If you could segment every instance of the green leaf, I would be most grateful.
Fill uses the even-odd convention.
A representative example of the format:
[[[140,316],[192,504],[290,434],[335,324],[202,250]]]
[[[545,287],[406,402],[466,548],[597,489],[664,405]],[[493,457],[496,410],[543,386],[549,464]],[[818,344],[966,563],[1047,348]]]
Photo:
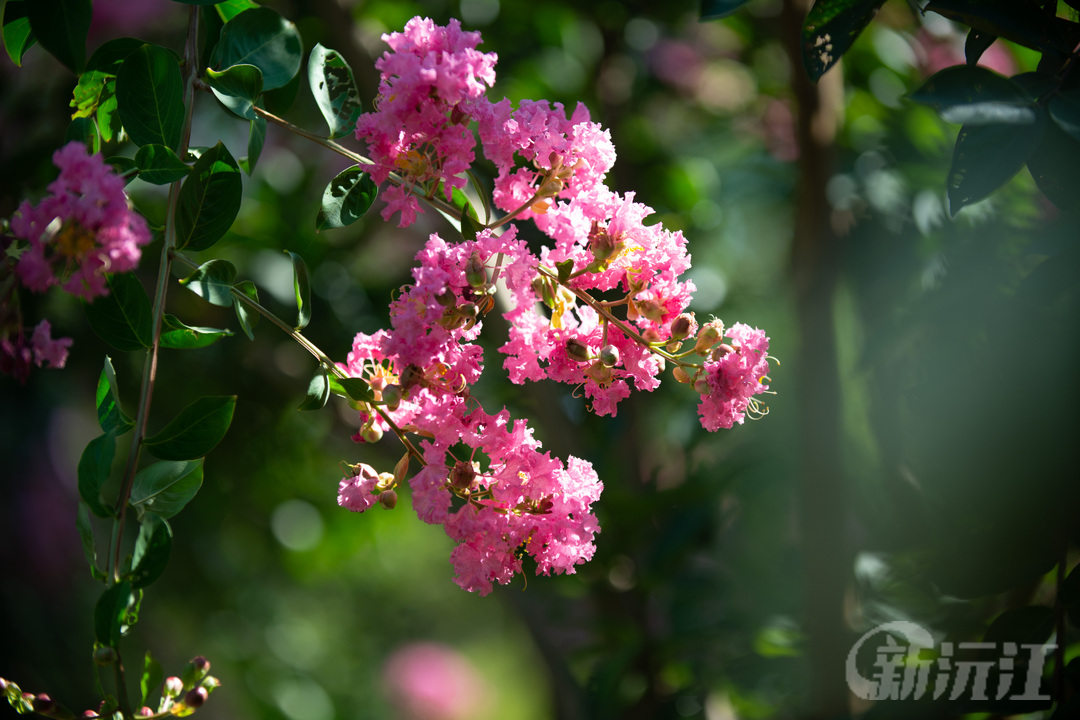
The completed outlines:
[[[95,639],[102,645],[115,648],[117,647],[128,617],[128,609],[135,600],[131,585],[126,579],[105,590],[95,605],[94,616]]]
[[[474,240],[479,232],[484,229],[482,224],[479,221],[475,210],[472,206],[464,192],[457,188],[453,188],[451,199],[453,205],[459,210],[458,219],[461,232],[464,239],[470,241]]]
[[[265,119],[261,117],[257,117],[250,122],[247,157],[238,159],[239,165],[250,177],[261,154],[265,139],[267,124]]]
[[[81,498],[96,516],[104,518],[112,516],[112,511],[102,502],[101,489],[109,477],[115,451],[115,435],[107,432],[88,443],[82,454],[77,467],[78,489]]]
[[[1051,118],[1054,120],[1055,124],[1075,139],[1080,140],[1080,89],[1071,89],[1055,95],[1049,102],[1047,107]]]
[[[28,49],[36,43],[36,38],[31,30],[29,18],[25,16],[25,3],[21,2],[7,6],[7,12],[3,13],[3,3],[0,3],[0,15],[3,19],[3,41],[7,54],[14,64],[21,67],[22,59]],[[17,7],[19,12],[13,12]]]
[[[703,20],[708,20],[726,17],[734,13],[751,0],[703,0],[700,18]]]
[[[348,397],[354,400],[368,402],[374,400],[374,396],[367,382],[360,378],[343,378],[329,377],[331,389],[334,393],[344,397]]]
[[[251,0],[225,0],[216,4],[215,8],[220,19],[223,23],[229,21],[238,15],[247,10],[259,7],[259,5]]]
[[[253,330],[257,325],[260,318],[258,311],[254,310],[241,300],[234,296],[233,298],[236,312],[242,329],[250,340],[254,340]],[[233,288],[257,303],[259,301],[257,289],[253,282],[248,279],[235,284]]]
[[[839,60],[877,13],[884,0],[817,0],[807,15],[802,31],[802,55],[805,68],[815,82]]]
[[[119,117],[131,140],[136,145],[159,144],[175,150],[179,147],[184,120],[183,82],[178,63],[172,53],[158,45],[144,44],[125,59],[117,72],[116,89]]]
[[[252,121],[256,116],[252,108],[263,89],[263,79],[261,69],[249,64],[233,65],[219,72],[207,67],[206,74],[207,82],[218,100],[231,112]]]
[[[983,33],[975,29],[971,29],[966,36],[965,45],[965,60],[967,64],[972,66],[976,65],[984,52],[997,40],[997,36],[991,34]]]
[[[313,95],[320,110],[329,127],[330,132],[329,137],[334,138],[350,135],[355,128],[357,119],[363,111],[360,97],[351,68],[337,51],[316,44],[309,55],[308,68],[308,79]]]
[[[1005,611],[991,623],[984,636],[984,641],[997,643],[1012,642],[1019,644],[1041,644],[1046,642],[1054,631],[1055,623],[1053,611],[1049,607],[1035,606],[1028,606]]]
[[[191,172],[191,167],[181,161],[171,149],[163,145],[155,144],[149,144],[141,146],[135,155],[135,162],[139,169],[139,177],[146,182],[158,185],[169,184],[184,178]]]
[[[117,110],[119,105],[116,96],[116,75],[123,62],[133,52],[143,46],[143,41],[132,38],[118,38],[105,43],[96,50],[87,62],[87,69],[80,77],[79,82],[73,93],[72,107],[76,108],[73,118],[81,117],[96,118],[97,128],[104,142],[109,142],[117,136],[122,126]]]
[[[92,577],[96,580],[105,580],[106,575],[98,566],[96,549],[93,537],[89,507],[85,502],[80,500],[77,511],[76,527],[80,537],[85,557],[90,567]]]
[[[111,166],[116,174],[120,176],[124,179],[125,184],[129,182],[138,175],[138,169],[133,158],[124,157],[124,156],[115,155],[105,159],[106,164]]]
[[[189,460],[205,456],[224,436],[231,422],[237,396],[211,396],[199,398],[185,408],[159,432],[144,441],[144,446],[155,456],[164,460]]]
[[[1022,168],[1039,143],[1045,124],[1045,112],[1039,112],[1035,125],[984,125],[962,126],[954,149],[948,184],[949,214],[954,217],[961,208],[984,198],[1003,185]]]
[[[191,175],[185,180],[180,192],[176,224],[178,249],[204,250],[216,243],[230,228],[240,208],[242,191],[242,183],[239,169],[235,161],[223,144],[219,143],[202,154],[195,163]]]
[[[174,0],[174,2],[179,2],[185,4],[201,6],[207,6],[216,4],[220,0]]]
[[[960,65],[946,68],[936,73],[908,97],[912,100],[931,107],[947,122],[959,124],[1012,124],[1029,125],[1035,122],[1037,113],[1034,99],[1019,85],[1011,80],[983,67],[968,65]]]
[[[108,295],[98,297],[92,302],[84,302],[83,306],[90,326],[99,337],[120,350],[129,351],[150,347],[152,340],[152,309],[150,301],[142,285],[132,272],[115,275],[107,275],[106,280],[109,291]]]
[[[323,408],[326,404],[330,395],[330,384],[328,374],[326,368],[321,365],[313,377],[310,382],[304,399],[297,409],[302,411],[317,410]]]
[[[172,541],[171,527],[159,514],[147,513],[142,517],[139,533],[135,543],[132,561],[133,568],[129,576],[133,588],[142,588],[151,584],[159,578],[167,565],[171,553]]]
[[[142,517],[148,514],[153,514],[165,519],[171,518],[180,512],[198,492],[203,480],[203,458],[180,462],[161,461],[148,466],[137,473],[134,480],[130,503]]]
[[[258,7],[242,12],[226,22],[221,32],[221,36],[211,58],[211,65],[217,68],[226,68],[236,65],[252,64],[262,70],[263,80],[262,89],[269,90],[285,86],[298,74],[302,59],[302,47],[299,33],[294,25],[274,10],[264,7]]]
[[[145,655],[142,675],[140,679],[140,685],[141,697],[140,706],[148,706],[151,694],[164,682],[165,677],[163,669],[160,664],[153,657],[149,649]]]
[[[79,80],[73,92],[73,98],[69,104],[76,109],[71,118],[93,117],[96,113],[101,95],[107,81],[113,77],[106,73],[99,70],[88,70],[80,75]]]
[[[163,318],[163,325],[159,343],[162,348],[181,349],[195,349],[209,346],[224,337],[233,335],[232,330],[207,327],[194,327],[188,326],[172,315],[166,313]]]
[[[98,70],[114,77],[122,64],[134,51],[142,47],[145,43],[141,40],[129,37],[122,37],[110,40],[104,43],[94,51],[86,65],[86,71]]]
[[[316,220],[317,232],[326,229],[346,227],[360,219],[372,205],[378,192],[378,188],[368,175],[361,170],[359,165],[354,165],[337,175],[324,190],[321,207]]]
[[[1037,50],[1049,50],[1065,53],[1071,52],[1071,47],[1050,15],[1044,12],[1036,4],[1012,0],[933,0],[923,8],[923,13],[932,11],[989,35],[999,36]]]
[[[65,134],[65,143],[75,141],[82,142],[87,145],[89,152],[94,153],[100,152],[101,144],[101,139],[96,125],[93,121],[86,118],[77,118],[70,123]]]
[[[110,356],[106,356],[103,369],[100,375],[96,390],[96,408],[100,427],[106,433],[112,433],[117,436],[125,433],[133,427],[134,423],[123,411],[120,405],[115,372]]]
[[[82,72],[86,59],[86,40],[90,26],[92,14],[91,0],[27,0],[26,5],[26,12],[33,34],[41,45],[62,63],[77,74]]]
[[[556,267],[558,272],[559,281],[564,284],[568,282],[572,273],[574,264],[573,259],[568,259],[560,263],[556,263]]]
[[[1059,123],[1046,122],[1039,144],[1027,159],[1027,167],[1033,179],[1044,195],[1060,208],[1065,210],[1073,207],[1077,196],[1080,191],[1080,141],[1061,128]]]
[[[233,303],[232,289],[237,273],[235,266],[227,261],[215,259],[207,262],[202,265],[189,276],[179,282],[190,290],[212,304],[223,307],[230,307]]]
[[[306,264],[301,256],[290,251],[284,251],[289,255],[292,262],[294,274],[294,291],[298,312],[297,324],[294,329],[301,330],[309,324],[311,318],[309,273]]]

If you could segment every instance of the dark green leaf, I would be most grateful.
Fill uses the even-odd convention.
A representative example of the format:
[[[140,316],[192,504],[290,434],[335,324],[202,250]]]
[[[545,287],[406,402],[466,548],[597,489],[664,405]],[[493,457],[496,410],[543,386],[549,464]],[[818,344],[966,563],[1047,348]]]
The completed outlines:
[[[263,79],[262,89],[269,90],[285,86],[298,74],[302,59],[301,38],[295,26],[271,8],[257,7],[240,13],[228,21],[222,29],[220,39],[211,58],[211,66],[221,69],[244,64],[254,65],[262,71]]]
[[[118,349],[128,351],[150,347],[152,340],[152,308],[149,298],[139,280],[131,273],[106,276],[109,295],[98,297],[92,302],[83,304],[90,326],[99,337]]]
[[[460,226],[462,236],[466,241],[471,241],[475,240],[478,233],[484,229],[482,224],[478,221],[475,210],[463,192],[455,188],[452,196],[452,200],[459,209],[459,215],[458,219]]]
[[[134,423],[123,411],[119,403],[119,397],[115,372],[110,356],[106,356],[103,369],[100,375],[96,390],[96,408],[100,427],[104,432],[122,435],[132,428]]]
[[[1027,161],[1033,150],[1037,147],[1045,125],[1045,113],[1039,111],[1035,125],[979,125],[962,127],[955,146],[948,181],[948,192],[950,215],[954,216],[963,207],[983,199],[1011,179]]]
[[[351,134],[355,128],[356,120],[362,112],[360,96],[351,69],[337,51],[325,48],[320,44],[316,44],[309,55],[308,70],[309,84],[317,104],[329,127],[329,138],[337,138]]]
[[[94,153],[100,152],[101,144],[101,139],[96,125],[93,121],[86,118],[77,118],[69,124],[65,134],[65,143],[75,141],[82,142],[87,145],[89,152]]]
[[[257,325],[261,315],[249,306],[245,302],[234,296],[233,298],[236,311],[241,327],[250,340],[254,340],[253,330]],[[234,288],[245,296],[256,302],[259,301],[257,289],[253,282],[248,280],[235,283]]]
[[[1071,570],[1059,589],[1059,600],[1062,606],[1066,608],[1080,608],[1080,565],[1077,565]]]
[[[77,511],[76,525],[87,562],[90,567],[92,577],[96,580],[105,580],[105,574],[98,566],[96,549],[93,537],[89,507],[85,502],[80,500]]]
[[[216,4],[215,8],[220,19],[223,23],[229,21],[241,13],[247,10],[259,7],[258,4],[250,0],[224,0]]]
[[[104,591],[95,606],[94,617],[95,638],[102,646],[117,648],[128,613],[128,608],[135,600],[130,583],[124,580]]]
[[[316,410],[323,408],[326,404],[329,398],[330,392],[330,384],[328,374],[326,368],[320,365],[319,369],[311,380],[308,387],[304,401],[296,408],[301,411]]]
[[[368,175],[361,170],[359,165],[355,165],[338,174],[324,190],[321,207],[316,220],[316,230],[345,227],[359,220],[367,211],[376,198],[378,188]]]
[[[300,74],[299,73],[283,87],[270,90],[264,90],[260,105],[270,112],[279,116],[285,115],[293,105],[298,94],[301,84]]]
[[[123,37],[107,41],[95,50],[87,62],[86,71],[94,70],[101,71],[109,75],[115,76],[123,62],[135,51],[145,45],[144,41],[135,38]]]
[[[1028,169],[1039,188],[1047,198],[1064,211],[1073,207],[1080,192],[1080,141],[1061,128],[1059,123],[1047,121],[1039,143],[1027,160]]]
[[[257,117],[250,122],[247,157],[238,159],[239,164],[244,171],[250,176],[254,169],[262,150],[265,140],[267,123],[265,119],[261,117]]]
[[[181,511],[196,494],[200,488],[203,480],[203,458],[181,462],[164,461],[155,463],[141,470],[134,479],[130,502],[140,515],[153,514],[165,519],[171,518]]]
[[[1055,96],[1048,102],[1048,111],[1055,124],[1075,139],[1080,140],[1080,89],[1071,89]]]
[[[233,334],[231,330],[206,327],[194,327],[188,326],[172,315],[165,314],[163,318],[163,325],[159,343],[162,348],[183,349],[193,349],[205,347]]]
[[[933,0],[924,7],[923,12],[935,12],[986,34],[1002,37],[1022,45],[1039,50],[1053,50],[1064,53],[1070,52],[1071,48],[1050,16],[1032,3],[1009,0]]]
[[[158,579],[167,565],[171,553],[172,541],[171,527],[161,516],[154,513],[146,513],[142,518],[132,558],[132,570],[129,577],[133,588],[140,588],[148,586]]]
[[[236,277],[236,267],[227,261],[214,259],[207,262],[202,265],[188,277],[180,281],[181,285],[185,285],[190,290],[214,305],[228,307],[233,304],[232,288]]]
[[[219,143],[199,156],[190,176],[185,180],[180,192],[179,203],[176,221],[178,249],[203,250],[212,246],[228,231],[240,208],[242,191],[242,183],[239,169],[235,161],[223,144]]]
[[[153,184],[162,185],[169,184],[185,177],[190,173],[191,167],[181,161],[172,150],[163,145],[155,144],[150,144],[141,146],[135,156],[135,162],[140,171],[139,176],[143,181]]]
[[[972,65],[958,65],[943,69],[926,80],[922,86],[909,95],[910,99],[933,108],[947,122],[959,124],[1013,124],[1028,125],[1034,123],[1037,115],[1035,102],[1020,85],[988,69]]]
[[[145,655],[142,675],[140,679],[140,684],[141,698],[140,705],[144,706],[148,706],[151,694],[164,682],[165,677],[163,669],[160,664],[153,657],[149,649]]]
[[[91,0],[27,0],[26,5],[26,13],[33,33],[40,44],[62,63],[77,74],[82,72],[86,58],[86,40],[90,26],[92,14]]]
[[[301,256],[290,251],[286,251],[292,261],[294,276],[294,291],[298,312],[298,318],[295,330],[301,330],[307,326],[311,319],[310,290],[309,274],[306,264]]]
[[[256,117],[252,107],[262,91],[263,85],[262,71],[257,67],[248,63],[229,67],[219,72],[209,68],[206,71],[207,81],[218,100],[228,109],[236,115],[252,120]]]
[[[205,456],[224,436],[231,422],[236,400],[235,396],[200,397],[185,408],[159,432],[144,441],[144,446],[155,456],[164,460],[189,460]]]
[[[115,155],[105,159],[106,164],[111,166],[116,174],[122,177],[126,184],[138,176],[138,169],[133,158]]]
[[[89,442],[83,452],[77,467],[78,488],[81,498],[95,515],[102,518],[109,517],[113,512],[102,502],[101,489],[109,477],[115,451],[115,435],[106,433]]]
[[[735,12],[751,0],[702,0],[701,20],[707,20],[721,18],[729,16]]]
[[[559,281],[564,284],[568,282],[572,273],[574,264],[573,258],[556,264],[558,273]]]
[[[119,117],[131,140],[137,145],[156,144],[164,145],[174,150],[178,148],[184,122],[183,81],[176,58],[166,49],[157,45],[145,44],[128,55],[117,72],[116,89]]]
[[[980,32],[972,28],[966,36],[965,45],[965,59],[967,64],[973,66],[977,64],[982,55],[996,40],[997,36],[990,34]]]
[[[6,51],[9,57],[16,66],[21,66],[22,59],[28,49],[35,44],[36,39],[31,29],[29,19],[25,15],[9,20],[4,15],[3,34],[3,40]],[[26,3],[19,3],[20,6]]]
[[[802,31],[802,55],[805,68],[815,82],[845,54],[858,36],[874,17],[885,0],[817,0],[807,15]]]
[[[1018,644],[1041,644],[1047,641],[1055,628],[1054,613],[1050,608],[1039,606],[1028,606],[1005,611],[993,621],[984,636],[984,641],[997,643],[1014,642]]]

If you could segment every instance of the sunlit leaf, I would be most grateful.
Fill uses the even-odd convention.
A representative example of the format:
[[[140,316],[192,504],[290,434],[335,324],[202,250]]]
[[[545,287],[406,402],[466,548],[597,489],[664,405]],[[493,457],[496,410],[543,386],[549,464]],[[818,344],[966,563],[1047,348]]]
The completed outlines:
[[[355,165],[338,174],[329,184],[324,191],[321,205],[316,221],[317,230],[345,227],[359,220],[368,210],[377,196],[378,188],[368,175],[361,170],[359,165]]]
[[[206,74],[207,83],[219,101],[228,109],[235,114],[250,120],[256,117],[252,107],[263,90],[263,79],[261,70],[253,64],[233,65],[219,72],[208,68]]]
[[[133,427],[134,423],[123,411],[120,405],[115,371],[110,356],[105,356],[104,366],[99,378],[96,391],[96,409],[100,427],[104,432],[122,435]]]
[[[124,580],[108,588],[104,591],[95,605],[94,615],[95,638],[99,644],[109,647],[117,648],[128,614],[128,609],[135,600],[130,583]]]
[[[235,308],[241,328],[250,340],[254,340],[253,330],[257,325],[261,316],[258,312],[234,295],[233,299]],[[233,288],[257,303],[259,300],[257,288],[251,280],[245,280],[235,284]]]
[[[130,502],[142,516],[146,514],[154,514],[166,519],[174,516],[182,510],[198,492],[203,480],[203,458],[178,462],[172,461],[161,461],[148,466],[137,473],[133,485]]]
[[[200,156],[193,167],[191,175],[185,180],[180,192],[176,221],[178,249],[204,250],[216,243],[230,228],[240,208],[242,192],[242,183],[239,167],[224,145],[220,142]]]
[[[158,433],[144,440],[144,447],[157,457],[164,460],[189,460],[205,456],[225,435],[231,422],[237,396],[211,396],[198,398],[186,407]]]
[[[132,570],[129,577],[133,588],[141,588],[150,585],[160,577],[168,563],[172,545],[172,532],[168,523],[159,515],[152,513],[145,513],[142,518],[132,557]]]
[[[149,650],[145,653],[143,669],[140,679],[140,684],[141,698],[140,705],[147,706],[150,701],[151,693],[155,691],[163,682],[165,678],[164,672],[162,666],[153,657]]]
[[[21,66],[23,57],[28,49],[36,43],[36,39],[31,29],[29,19],[25,14],[26,2],[13,2],[6,4],[0,1],[0,17],[3,21],[3,29],[2,36],[6,52],[13,63],[17,66]]]
[[[182,349],[195,349],[205,347],[233,334],[232,330],[207,327],[194,327],[188,326],[172,315],[164,314],[160,343],[161,348]]]
[[[309,55],[308,68],[308,80],[316,102],[329,127],[329,138],[337,138],[351,134],[355,128],[357,118],[362,112],[361,100],[351,69],[342,57],[337,51],[325,48],[320,44],[316,44]]]
[[[224,307],[230,307],[233,303],[232,289],[237,273],[235,266],[224,260],[215,259],[207,262],[202,265],[189,276],[179,282],[190,290],[212,304]]]
[[[323,408],[326,404],[330,395],[330,385],[328,375],[326,368],[321,365],[313,377],[310,382],[304,399],[297,409],[302,411],[317,410]]]
[[[972,65],[958,65],[943,69],[927,79],[923,85],[909,95],[910,99],[935,109],[946,122],[971,125],[982,124],[1013,124],[1028,125],[1035,122],[1037,114],[1035,101],[1019,84],[988,69]]]
[[[294,281],[294,291],[298,312],[298,318],[295,329],[300,330],[307,326],[311,318],[310,285],[308,269],[302,257],[290,251],[286,251],[292,261]]]

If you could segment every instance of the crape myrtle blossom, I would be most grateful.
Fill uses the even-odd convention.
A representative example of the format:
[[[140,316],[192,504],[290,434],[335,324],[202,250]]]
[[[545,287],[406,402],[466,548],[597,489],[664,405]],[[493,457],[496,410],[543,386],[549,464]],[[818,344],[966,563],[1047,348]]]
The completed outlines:
[[[481,35],[477,32],[464,32],[456,19],[445,27],[437,26],[430,19],[416,17],[409,21],[403,32],[382,35],[391,48],[375,63],[381,78],[375,111],[362,115],[357,122],[356,137],[367,142],[370,155],[375,163],[369,170],[376,183],[384,183],[392,173],[400,174],[405,184],[386,190],[382,196],[388,202],[381,215],[388,220],[396,212],[400,212],[400,227],[411,225],[419,208],[415,194],[433,196],[440,181],[447,201],[453,189],[465,186],[463,174],[473,164],[475,139],[469,127],[469,119],[478,112],[477,106],[486,106],[485,87],[494,85],[496,54],[476,51]]]
[[[12,234],[28,243],[15,265],[15,271],[24,286],[33,292],[43,292],[53,285],[61,285],[64,290],[89,301],[108,292],[104,273],[123,273],[134,269],[140,260],[141,246],[150,242],[151,236],[144,219],[130,208],[123,190],[124,181],[112,171],[99,154],[89,154],[81,142],[71,142],[58,150],[52,158],[60,170],[59,177],[47,187],[50,193],[34,207],[24,200],[11,221]]]
[[[737,322],[727,333],[731,344],[718,344],[702,367],[707,385],[701,388],[700,381],[694,385],[703,391],[699,411],[703,426],[713,432],[719,428],[731,428],[734,423],[742,424],[746,413],[758,410],[753,396],[768,391],[768,386],[764,383],[769,372],[768,357],[768,339],[763,331]]]
[[[25,383],[29,375],[31,364],[41,367],[47,366],[51,368],[61,369],[65,366],[72,341],[70,338],[52,338],[50,321],[43,319],[36,325],[28,343],[22,332],[6,333],[0,339],[0,373],[10,375],[21,383]]]

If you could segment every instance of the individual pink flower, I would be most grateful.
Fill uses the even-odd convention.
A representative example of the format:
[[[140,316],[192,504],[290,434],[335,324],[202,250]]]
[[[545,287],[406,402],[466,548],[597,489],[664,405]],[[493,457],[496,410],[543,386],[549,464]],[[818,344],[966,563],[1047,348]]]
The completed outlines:
[[[353,474],[349,477],[344,478],[339,482],[338,501],[339,505],[355,512],[362,512],[374,505],[378,498],[376,486],[380,479],[377,471],[368,464],[359,464],[353,468]]]
[[[41,367],[47,362],[49,367],[60,369],[65,365],[70,347],[73,342],[71,338],[59,338],[54,340],[51,336],[51,327],[49,321],[44,319],[36,326],[32,335],[30,344],[33,352],[35,364]]]
[[[104,274],[128,272],[137,266],[141,253],[141,246],[150,242],[151,236],[144,219],[130,208],[123,190],[123,182],[98,154],[89,154],[82,143],[70,142],[53,155],[54,162],[60,169],[59,177],[47,187],[51,193],[34,206],[24,201],[11,221],[11,228],[14,235],[29,243],[14,268],[22,284],[32,291],[42,292],[59,283],[64,290],[89,301],[108,292]]]
[[[732,427],[734,423],[742,424],[746,413],[757,408],[753,396],[767,391],[769,387],[765,383],[769,371],[768,360],[768,339],[763,331],[737,322],[726,334],[731,340],[730,345],[717,345],[710,359],[705,362],[703,368],[708,382],[701,399],[699,410],[703,426],[710,431]]]

